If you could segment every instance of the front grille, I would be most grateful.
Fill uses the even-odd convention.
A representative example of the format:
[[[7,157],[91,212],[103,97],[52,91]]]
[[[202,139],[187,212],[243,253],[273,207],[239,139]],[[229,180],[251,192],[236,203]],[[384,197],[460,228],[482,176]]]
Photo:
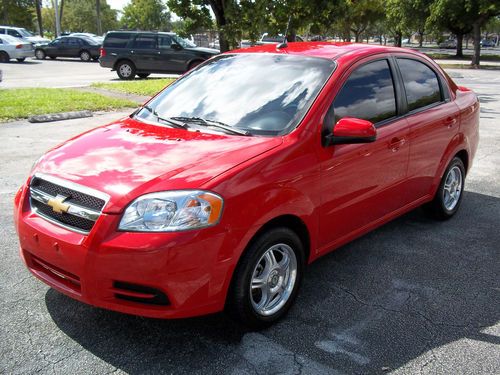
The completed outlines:
[[[87,234],[91,230],[105,205],[108,198],[105,194],[76,184],[71,182],[45,175],[35,175],[30,184],[30,201],[32,212],[54,223],[69,229],[80,233]]]
[[[105,204],[104,200],[69,188],[62,186],[56,184],[38,177],[34,177],[31,183],[31,187],[42,191],[55,197],[59,194],[69,197],[68,202],[71,203],[71,201],[87,208],[93,209],[97,211],[101,211]]]

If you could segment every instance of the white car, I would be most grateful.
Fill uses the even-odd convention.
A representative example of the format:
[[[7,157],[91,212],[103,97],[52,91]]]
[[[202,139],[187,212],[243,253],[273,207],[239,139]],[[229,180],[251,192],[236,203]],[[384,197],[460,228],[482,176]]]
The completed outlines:
[[[96,34],[81,32],[83,33],[73,33],[69,34],[69,36],[84,37],[90,38],[96,41],[100,44],[102,44],[104,40],[104,37],[96,35]]]
[[[27,57],[34,57],[34,50],[33,45],[29,42],[24,41],[20,39],[7,35],[0,34],[0,63],[4,63],[9,62],[10,59],[15,59],[19,62],[23,62]]]
[[[31,33],[23,28],[7,26],[0,26],[0,35],[7,35],[24,40],[24,41],[32,43],[33,45],[45,43],[49,43],[50,41],[49,39],[38,36]]]

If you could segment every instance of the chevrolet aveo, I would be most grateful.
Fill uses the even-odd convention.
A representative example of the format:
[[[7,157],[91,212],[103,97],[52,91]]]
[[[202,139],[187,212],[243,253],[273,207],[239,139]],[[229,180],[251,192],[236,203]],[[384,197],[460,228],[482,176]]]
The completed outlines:
[[[75,137],[47,152],[34,166],[28,179],[15,196],[15,220],[20,242],[20,253],[31,273],[55,289],[87,304],[126,313],[158,318],[188,317],[226,310],[243,323],[256,328],[273,323],[287,312],[297,295],[306,265],[323,255],[402,214],[422,205],[434,218],[447,219],[456,214],[463,196],[464,181],[478,145],[479,102],[473,91],[456,85],[437,64],[422,54],[404,49],[353,44],[291,43],[279,49],[272,44],[228,53],[212,58],[171,84],[130,116]]]

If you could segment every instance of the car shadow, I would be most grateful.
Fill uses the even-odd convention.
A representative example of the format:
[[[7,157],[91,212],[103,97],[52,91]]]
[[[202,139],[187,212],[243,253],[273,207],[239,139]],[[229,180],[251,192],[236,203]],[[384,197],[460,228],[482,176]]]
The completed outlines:
[[[92,354],[126,373],[276,373],[293,373],[303,368],[315,373],[380,373],[405,366],[422,355],[429,357],[428,364],[435,360],[434,350],[461,339],[472,339],[500,345],[500,339],[483,331],[498,322],[499,301],[498,276],[500,269],[498,250],[500,231],[492,225],[500,218],[500,198],[466,191],[459,214],[447,222],[438,222],[428,219],[419,208],[320,259],[309,266],[297,301],[287,316],[276,325],[260,332],[248,332],[221,314],[182,320],[156,320],[124,315],[84,305],[50,289],[45,296],[46,305],[53,320],[62,331]]]

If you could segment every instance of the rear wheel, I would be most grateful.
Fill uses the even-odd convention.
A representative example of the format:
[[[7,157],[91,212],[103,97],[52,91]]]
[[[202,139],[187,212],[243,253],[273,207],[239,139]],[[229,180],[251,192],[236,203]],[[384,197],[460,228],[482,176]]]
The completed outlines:
[[[435,196],[433,200],[424,206],[424,208],[428,214],[439,220],[446,220],[452,217],[458,210],[462,200],[465,178],[465,168],[461,158],[455,157],[448,166],[443,176]]]
[[[151,73],[138,73],[137,76],[143,79],[147,78],[150,74]]]
[[[136,70],[134,65],[132,62],[125,60],[126,61],[122,61],[117,65],[116,69],[117,73],[120,79],[129,80],[133,79],[135,76],[135,72]]]
[[[24,62],[26,58],[17,58],[16,60],[19,62]]]
[[[79,56],[80,56],[81,61],[88,62],[91,60],[91,55],[88,51],[84,50],[82,51],[81,51]]]
[[[0,63],[8,63],[10,59],[9,55],[4,51],[0,51]]]
[[[99,57],[92,57],[93,62],[94,61],[98,61]]]
[[[263,328],[272,324],[284,316],[294,302],[300,286],[305,261],[303,245],[299,237],[290,229],[283,227],[269,230],[256,238],[242,257],[235,272],[228,297],[227,311],[240,322],[252,328]]]
[[[38,49],[35,51],[35,55],[36,59],[42,60],[46,58],[46,55],[44,51],[40,49]]]

